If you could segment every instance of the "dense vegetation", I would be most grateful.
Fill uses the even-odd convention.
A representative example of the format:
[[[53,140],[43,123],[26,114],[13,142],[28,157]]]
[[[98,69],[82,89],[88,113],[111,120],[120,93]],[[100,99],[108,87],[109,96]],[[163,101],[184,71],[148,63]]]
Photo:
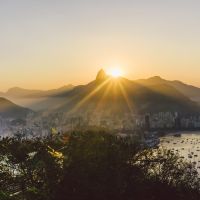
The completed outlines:
[[[15,200],[19,199],[30,200],[110,200],[166,200],[170,199],[183,200],[189,199],[193,200],[200,199],[200,185],[196,170],[192,165],[183,161],[178,156],[167,150],[157,149],[142,149],[140,142],[133,138],[120,138],[110,134],[100,131],[77,131],[67,136],[50,138],[29,140],[20,137],[1,139],[0,144],[0,199],[5,200],[11,199]]]

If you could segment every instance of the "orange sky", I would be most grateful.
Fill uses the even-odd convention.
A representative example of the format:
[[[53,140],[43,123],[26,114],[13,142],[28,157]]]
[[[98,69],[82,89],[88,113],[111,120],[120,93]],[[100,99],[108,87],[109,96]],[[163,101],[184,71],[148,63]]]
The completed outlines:
[[[170,80],[177,79],[200,87],[199,73],[200,75],[200,59],[199,55],[200,49],[200,14],[199,10],[200,2],[192,0],[186,1],[171,0],[167,1],[149,0],[134,1],[125,0],[121,1],[107,0],[86,0],[66,1],[62,0],[54,1],[40,0],[42,1],[9,0],[0,3],[0,24],[1,28],[0,41],[0,70],[1,74],[0,83],[0,90],[4,91],[11,87],[16,86],[27,88],[45,89],[56,88],[69,83],[76,85],[86,83],[95,78],[97,71],[101,68],[107,69],[116,67],[121,68],[125,76],[131,79],[146,78],[151,76],[158,75]]]

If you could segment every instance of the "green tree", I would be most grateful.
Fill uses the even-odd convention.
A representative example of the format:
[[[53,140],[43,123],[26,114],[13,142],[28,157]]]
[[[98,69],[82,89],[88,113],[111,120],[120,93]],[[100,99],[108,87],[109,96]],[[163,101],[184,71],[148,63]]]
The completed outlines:
[[[81,131],[77,130],[70,134],[67,134],[61,138],[25,139],[21,137],[7,138],[0,140],[0,199],[4,200],[86,200],[90,199],[97,200],[108,200],[112,199],[119,200],[174,200],[196,200],[200,199],[200,184],[197,172],[193,165],[182,160],[178,155],[168,150],[160,149],[143,149],[139,138],[128,137],[124,138],[108,133],[103,130]]]

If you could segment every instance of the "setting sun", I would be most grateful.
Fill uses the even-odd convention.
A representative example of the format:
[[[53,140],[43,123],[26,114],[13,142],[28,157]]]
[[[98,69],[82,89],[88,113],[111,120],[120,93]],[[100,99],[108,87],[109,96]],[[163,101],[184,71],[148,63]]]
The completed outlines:
[[[113,76],[111,77],[117,78],[121,76],[122,76],[122,71],[120,69],[114,68],[116,69],[112,69],[108,71],[108,75]]]

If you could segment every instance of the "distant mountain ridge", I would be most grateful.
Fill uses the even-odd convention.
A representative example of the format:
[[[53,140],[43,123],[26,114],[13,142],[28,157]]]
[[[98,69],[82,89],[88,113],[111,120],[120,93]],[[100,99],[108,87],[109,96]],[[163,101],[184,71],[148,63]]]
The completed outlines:
[[[147,86],[159,84],[166,84],[171,86],[175,88],[180,92],[191,99],[192,100],[198,102],[200,102],[200,88],[190,85],[189,85],[177,80],[172,81],[166,80],[158,76],[156,76],[146,79],[140,79],[135,81],[138,83]]]
[[[64,86],[60,88],[46,91],[38,90],[28,90],[16,87],[9,89],[6,93],[2,93],[1,95],[15,102],[20,105],[41,111],[63,112],[67,113],[76,112],[92,112],[93,110],[101,112],[102,110],[116,112],[136,112],[140,113],[151,112],[169,111],[178,112],[199,112],[199,107],[196,102],[200,101],[200,88],[185,84],[179,81],[171,81],[163,79],[159,76],[155,76],[147,79],[131,80],[121,77],[116,79],[109,76],[101,69],[97,74],[96,79],[85,85],[80,85],[76,86],[70,85]]]
[[[60,95],[58,94],[63,92],[66,91],[67,91],[73,88],[74,86],[70,84],[69,85],[63,86],[57,89],[45,90],[31,90],[18,87],[15,87],[8,89],[8,91],[4,93],[1,92],[0,94],[5,96],[6,97],[10,97],[27,98],[32,98],[37,97],[35,98],[44,97],[48,97],[56,95]]]
[[[67,113],[84,112],[92,111],[94,110],[98,112],[106,111],[110,111],[114,113],[133,112],[138,113],[169,111],[176,112],[182,112],[186,113],[199,111],[199,106],[188,97],[181,92],[173,86],[169,84],[166,84],[165,80],[158,78],[147,80],[142,80],[132,81],[121,77],[117,79],[112,78],[106,75],[104,71],[100,70],[97,75],[96,79],[88,84],[75,87],[71,90],[62,94],[61,94],[66,100],[64,104],[57,108],[57,111],[63,111]]]
[[[74,86],[70,84],[69,85],[63,86],[57,89],[46,90],[33,90],[25,89],[17,87],[11,88],[6,92],[5,93],[1,92],[0,95],[0,97],[3,97],[11,101],[12,101],[21,106],[27,107],[33,110],[38,111],[45,110],[49,108],[47,107],[54,107],[55,104],[59,104],[61,103],[63,99],[58,97],[58,96],[64,92],[66,92],[74,88]]]
[[[0,100],[0,116],[4,118],[21,119],[25,119],[28,114],[33,112],[29,109],[22,107],[19,106],[6,99],[1,97]]]

